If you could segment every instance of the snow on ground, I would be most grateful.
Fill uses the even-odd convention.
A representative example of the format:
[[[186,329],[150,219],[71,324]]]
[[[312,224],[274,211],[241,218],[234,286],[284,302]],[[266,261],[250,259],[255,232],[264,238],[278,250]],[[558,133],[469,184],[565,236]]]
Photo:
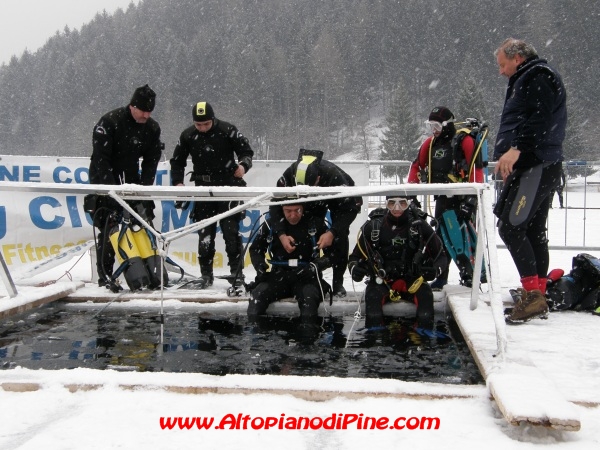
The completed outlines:
[[[188,448],[263,448],[283,444],[289,449],[364,448],[375,443],[383,448],[407,446],[416,450],[448,447],[502,449],[508,448],[533,449],[545,445],[563,449],[596,449],[600,443],[600,407],[575,406],[580,415],[582,427],[579,432],[558,431],[541,427],[509,425],[489,397],[489,392],[486,386],[451,386],[383,380],[231,375],[220,377],[196,374],[158,373],[128,373],[83,369],[50,371],[19,369],[0,371],[0,429],[0,449],[37,449]],[[565,238],[565,210],[554,209],[551,213],[551,245],[578,245],[575,241],[562,244],[562,240],[582,240],[585,220],[569,220]],[[213,417],[215,421],[211,429],[162,429],[161,417]],[[316,389],[347,394],[353,392],[380,392],[376,395],[352,398],[348,395],[317,401],[294,397],[291,392]],[[439,418],[439,429],[390,429],[384,418],[391,423],[401,418]],[[518,275],[506,250],[499,249],[501,286],[518,286]],[[552,250],[550,268],[559,267],[569,271],[575,250]],[[517,333],[548,334],[559,321],[548,320],[520,326]],[[577,318],[580,313],[570,312],[569,327],[552,330],[570,342],[577,342]],[[84,258],[70,270],[71,283],[90,279],[89,261]],[[542,362],[548,370],[563,363],[562,358],[529,346],[526,350],[539,362],[544,357],[556,359]],[[29,285],[57,278],[74,264],[73,260],[61,267],[27,280]],[[301,417],[309,417],[317,429],[279,429],[279,425]],[[31,392],[11,392],[9,384],[15,382],[39,384],[41,388]],[[358,422],[368,418],[381,418],[380,429],[359,429]],[[195,387],[203,394],[175,393],[166,386]],[[346,429],[327,430],[324,425],[338,421],[351,420]],[[443,391],[458,398],[401,398],[426,393],[434,397]],[[600,246],[600,238],[587,229],[587,246]],[[600,371],[600,359],[593,357],[579,362]],[[67,389],[69,385],[98,386],[90,390],[80,389],[72,393]],[[258,391],[277,388],[290,393],[278,395]],[[458,282],[458,271],[452,265],[451,282]],[[239,429],[230,429],[237,416],[242,417]],[[418,419],[400,420],[397,425],[416,423]],[[21,297],[33,296],[30,290],[20,289]],[[267,430],[264,425],[268,419],[276,424]],[[346,279],[346,289],[353,289],[352,280]],[[5,297],[0,301],[4,306],[12,301]],[[578,385],[577,378],[562,381]],[[223,420],[221,430],[214,427]],[[241,386],[257,392],[242,391]]]

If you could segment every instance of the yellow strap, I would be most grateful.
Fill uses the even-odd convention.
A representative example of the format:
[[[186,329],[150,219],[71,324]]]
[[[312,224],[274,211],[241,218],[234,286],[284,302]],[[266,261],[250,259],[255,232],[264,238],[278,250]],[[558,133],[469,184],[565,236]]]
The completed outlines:
[[[368,261],[369,258],[367,254],[361,246],[360,243],[360,238],[362,234],[362,228],[361,228],[358,233],[357,236],[357,246],[359,250],[366,260]]]
[[[396,291],[391,289],[390,290],[390,296],[389,294],[390,301],[394,302],[398,302],[402,300],[401,295],[402,294]]]
[[[306,173],[310,164],[314,162],[317,158],[316,156],[308,155],[303,155],[301,160],[298,163],[295,176],[297,186],[298,185],[306,185]]]
[[[486,129],[480,141],[478,146],[473,154],[472,159],[470,165],[468,177],[467,181],[470,181],[473,170],[477,156],[480,153],[482,145],[486,138],[489,131],[490,130],[486,128]],[[476,181],[475,179],[474,177],[474,181]]]
[[[428,183],[431,183],[431,177],[432,169],[431,171],[432,155],[432,148],[434,137],[432,137],[429,147],[429,153],[428,172]]]
[[[424,280],[423,276],[421,276],[408,288],[408,292],[411,294],[414,294],[421,286],[423,284]]]

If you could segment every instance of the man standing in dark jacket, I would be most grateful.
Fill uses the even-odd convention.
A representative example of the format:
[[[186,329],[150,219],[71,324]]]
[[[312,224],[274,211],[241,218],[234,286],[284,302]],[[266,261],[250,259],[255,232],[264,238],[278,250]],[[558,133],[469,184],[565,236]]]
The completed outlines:
[[[93,129],[93,151],[89,168],[90,183],[111,185],[130,184],[153,185],[158,163],[161,157],[162,145],[160,138],[161,130],[159,125],[151,116],[155,106],[156,93],[146,84],[136,89],[128,105],[109,112],[102,117]],[[94,225],[99,228],[97,243],[97,261],[98,273],[102,275],[99,279],[99,285],[106,285],[106,277],[112,277],[115,254],[112,246],[105,242],[104,220],[101,216],[95,217]],[[151,221],[153,217],[153,202],[145,202],[147,218]]]
[[[198,186],[246,186],[244,176],[252,166],[253,152],[247,139],[231,124],[216,118],[212,106],[206,102],[197,102],[192,109],[193,125],[182,132],[170,162],[171,166],[171,180],[173,186],[183,186],[187,157],[191,156],[193,167],[191,180]],[[220,220],[231,275],[236,275],[243,256],[242,238],[239,232],[239,221],[243,219],[245,213],[237,213]],[[199,286],[202,289],[212,285],[214,280],[213,271],[213,262],[215,251],[216,223],[203,228],[199,232],[198,254],[201,271],[201,282]],[[237,206],[240,202],[216,201],[196,202],[190,217],[195,223],[225,212]],[[237,276],[240,285],[243,277]]]
[[[330,211],[331,223],[326,232],[320,235],[317,242],[319,249],[323,250],[331,262],[333,270],[333,294],[340,297],[346,296],[346,291],[343,285],[343,278],[347,267],[349,248],[349,228],[359,213],[362,205],[362,197],[348,197],[321,201],[313,201],[304,203],[305,214],[324,223],[327,212]],[[354,181],[349,175],[333,163],[322,159],[323,151],[301,149],[298,160],[288,167],[277,182],[277,187],[286,187],[300,185],[328,187],[343,186],[355,186]],[[270,214],[273,219],[274,235],[278,236],[285,250],[291,253],[293,249],[290,237],[286,234],[282,224],[283,216],[281,205],[270,206]]]
[[[545,298],[547,276],[549,265],[549,254],[546,224],[553,191],[559,186],[563,156],[562,144],[564,139],[567,120],[566,91],[560,76],[545,60],[539,58],[533,46],[521,40],[510,38],[502,43],[495,53],[500,73],[509,79],[504,106],[493,157],[497,161],[495,173],[502,175],[504,186],[494,211],[498,219],[499,234],[506,244],[521,278],[520,299],[507,319],[508,323],[528,321],[533,318],[546,316],[548,309]]]

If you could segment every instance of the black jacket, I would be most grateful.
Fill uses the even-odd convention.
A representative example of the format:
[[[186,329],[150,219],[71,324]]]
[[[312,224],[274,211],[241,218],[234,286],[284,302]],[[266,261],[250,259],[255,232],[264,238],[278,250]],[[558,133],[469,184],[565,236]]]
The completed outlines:
[[[314,248],[320,235],[325,232],[325,227],[322,222],[318,223],[304,215],[297,225],[291,225],[287,220],[283,220],[282,228],[286,234],[293,237],[296,243],[295,249],[292,253],[288,253],[283,247],[276,234],[272,232],[273,218],[271,217],[262,224],[257,234],[250,247],[250,257],[252,263],[258,273],[265,262],[265,254],[269,254],[271,260],[274,264],[274,268],[283,268],[284,270],[288,268],[287,263],[291,260],[297,260],[299,265],[290,267],[295,270],[296,267],[304,267],[319,255],[319,250]]]
[[[252,166],[253,152],[247,139],[239,132],[235,126],[226,122],[214,119],[213,127],[206,133],[200,133],[193,125],[182,132],[170,162],[171,166],[171,176],[172,186],[184,182],[186,165],[188,156],[191,156],[193,167],[192,181],[199,185],[246,186],[245,180],[232,176],[240,164],[248,172]]]
[[[564,139],[567,119],[566,96],[566,91],[559,74],[547,64],[546,60],[533,57],[521,64],[517,69],[516,73],[510,77],[508,84],[503,112],[494,151],[494,160],[498,160],[502,155],[512,147],[519,149],[521,154],[514,168],[526,169],[538,164],[542,161],[554,162],[563,160],[562,144]]]
[[[423,268],[427,268],[430,273],[439,273],[440,269],[446,266],[447,260],[440,238],[426,221],[418,217],[411,206],[401,217],[395,218],[387,210],[382,217],[376,217],[366,222],[363,226],[356,245],[349,257],[349,266],[358,263],[366,263],[373,283],[376,271],[384,269],[386,281],[392,282],[399,279],[414,278],[424,275]],[[415,257],[420,252],[422,256]]]
[[[160,161],[162,146],[160,139],[161,130],[159,124],[151,118],[144,124],[139,124],[133,119],[128,106],[111,111],[103,116],[93,129],[93,150],[89,169],[90,183],[116,185],[126,183],[149,185],[154,183],[158,162]],[[140,158],[142,160],[140,174]]]
[[[305,214],[323,222],[329,209],[330,210],[332,223],[330,228],[335,235],[347,235],[350,227],[360,210],[363,202],[361,197],[350,197],[346,198],[319,201],[304,202]],[[354,186],[355,184],[352,178],[345,172],[336,165],[326,160],[322,160],[319,165],[319,179],[318,186],[323,187],[348,186]],[[295,186],[295,173],[298,162],[294,162],[291,166],[287,168],[277,182],[277,187],[286,187]],[[274,229],[276,235],[284,233],[281,226],[283,219],[283,214],[281,206],[275,205],[270,207],[269,214],[274,219],[273,223]]]

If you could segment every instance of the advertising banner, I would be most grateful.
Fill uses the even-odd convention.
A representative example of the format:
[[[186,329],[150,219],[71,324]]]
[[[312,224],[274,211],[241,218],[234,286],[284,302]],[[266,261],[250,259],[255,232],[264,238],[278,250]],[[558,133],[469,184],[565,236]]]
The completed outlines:
[[[94,236],[91,218],[83,209],[83,194],[47,194],[41,188],[39,192],[4,192],[0,201],[0,247],[9,270],[32,265],[39,265],[44,261],[79,246],[83,248]],[[89,158],[28,157],[24,156],[0,156],[0,181],[27,182],[43,182],[67,184],[89,184]],[[155,201],[155,217],[153,225],[159,232],[166,232],[190,224],[189,215],[191,207],[186,210],[176,210],[174,200]],[[254,166],[244,178],[249,186],[272,187],[292,161],[255,161]],[[193,266],[197,265],[198,236],[193,232],[173,242],[169,249],[169,256],[175,260],[183,261]],[[247,210],[245,219],[241,221],[240,228],[245,244],[261,218],[267,207],[261,209],[253,208]],[[366,162],[358,163],[338,164],[352,177],[357,185],[368,186],[369,170]],[[170,163],[166,160],[159,163],[155,184],[161,186],[170,186]],[[227,264],[222,236],[218,228],[214,265],[217,269]],[[351,247],[354,243],[359,227],[366,219],[366,206],[361,215],[355,221],[350,233]],[[194,185],[187,179],[186,186]],[[191,173],[191,161],[188,166]]]

